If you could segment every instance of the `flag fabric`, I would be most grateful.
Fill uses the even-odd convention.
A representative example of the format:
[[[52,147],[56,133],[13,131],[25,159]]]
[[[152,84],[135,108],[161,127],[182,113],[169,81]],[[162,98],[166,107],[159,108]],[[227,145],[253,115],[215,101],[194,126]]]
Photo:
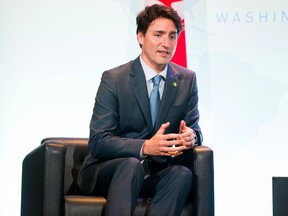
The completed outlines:
[[[184,8],[184,0],[145,0],[145,5],[159,4],[163,4],[169,7],[171,7],[175,10],[176,10],[179,15],[181,18],[183,29],[178,39],[178,42],[176,50],[174,55],[171,61],[176,63],[184,67],[187,67],[187,63],[186,44],[185,27]]]

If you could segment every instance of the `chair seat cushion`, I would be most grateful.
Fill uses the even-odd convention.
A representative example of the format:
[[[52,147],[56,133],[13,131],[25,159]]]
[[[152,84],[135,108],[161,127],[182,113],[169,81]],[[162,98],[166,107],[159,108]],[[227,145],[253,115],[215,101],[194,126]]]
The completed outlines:
[[[98,215],[100,216],[102,214],[103,206],[105,205],[106,201],[103,197],[91,196],[73,196],[69,195],[64,197],[65,203],[65,216],[85,216]]]
[[[98,196],[83,196],[67,195],[64,197],[65,203],[65,216],[89,216],[93,215],[98,216],[104,215],[104,207],[106,202],[105,198]],[[149,202],[149,199],[145,199],[139,198],[138,200],[138,204],[135,210],[135,216],[145,215],[144,214]]]

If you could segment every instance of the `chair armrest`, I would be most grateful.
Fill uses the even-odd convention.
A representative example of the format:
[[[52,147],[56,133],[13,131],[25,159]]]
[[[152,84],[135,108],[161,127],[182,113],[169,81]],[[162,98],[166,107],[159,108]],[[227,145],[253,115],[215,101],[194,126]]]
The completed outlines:
[[[193,148],[193,156],[194,160],[193,165],[193,175],[194,173],[193,185],[194,201],[193,199],[194,212],[196,216],[214,216],[214,174],[213,151],[209,147],[200,145]]]
[[[65,158],[65,153],[66,149],[65,145],[51,141],[42,144],[31,152],[24,158],[22,168],[22,185],[21,216],[36,216],[40,215],[49,216],[58,216],[62,215],[63,197],[63,178]]]

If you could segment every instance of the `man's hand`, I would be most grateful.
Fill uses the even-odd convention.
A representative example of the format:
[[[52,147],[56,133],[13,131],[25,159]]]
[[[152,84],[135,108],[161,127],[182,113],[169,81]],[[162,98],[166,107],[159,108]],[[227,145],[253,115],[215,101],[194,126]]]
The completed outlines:
[[[191,148],[193,147],[195,143],[197,138],[196,134],[192,128],[186,126],[186,124],[184,120],[183,119],[180,123],[179,132],[180,134],[181,144],[187,147],[187,148]]]
[[[178,155],[183,153],[183,150],[190,148],[191,144],[191,140],[190,142],[190,146],[188,147],[184,144],[182,143],[186,143],[188,146],[188,142],[184,141],[190,133],[188,133],[186,125],[184,121],[183,121],[185,125],[183,126],[183,130],[184,134],[185,135],[176,133],[164,134],[166,129],[169,127],[170,123],[168,122],[161,125],[161,126],[155,135],[150,139],[146,141],[145,142],[142,150],[142,154],[144,155],[165,156]],[[191,134],[190,137],[191,139]]]

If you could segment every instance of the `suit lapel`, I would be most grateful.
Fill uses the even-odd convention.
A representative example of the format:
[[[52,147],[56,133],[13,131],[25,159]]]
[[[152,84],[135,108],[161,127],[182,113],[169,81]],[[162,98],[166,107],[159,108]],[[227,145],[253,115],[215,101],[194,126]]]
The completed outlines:
[[[134,94],[136,98],[140,108],[142,112],[148,127],[150,131],[151,134],[152,132],[152,128],[153,128],[152,124],[150,108],[148,95],[146,83],[145,75],[142,67],[140,61],[139,56],[133,63],[131,72],[130,73],[130,84],[134,92]]]
[[[177,94],[179,88],[180,82],[178,78],[177,79],[178,72],[172,69],[171,65],[169,64],[168,63],[167,75],[166,77],[164,90],[160,106],[159,111],[155,125],[155,128],[158,129],[165,120],[169,109],[171,106]]]

